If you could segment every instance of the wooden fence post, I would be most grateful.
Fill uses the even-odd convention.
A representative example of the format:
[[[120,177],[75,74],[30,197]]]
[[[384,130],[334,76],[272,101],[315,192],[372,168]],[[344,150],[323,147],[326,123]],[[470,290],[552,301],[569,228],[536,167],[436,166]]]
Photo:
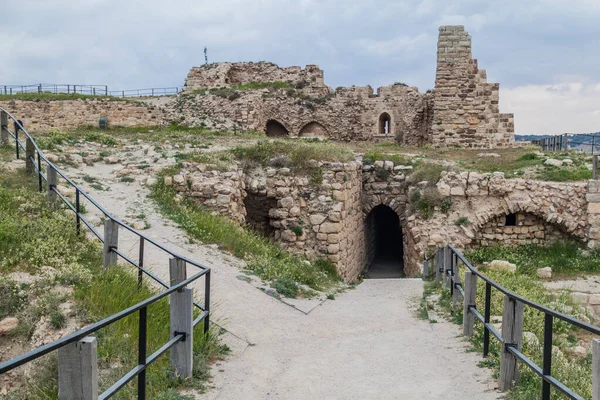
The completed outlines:
[[[176,374],[181,378],[186,378],[192,376],[193,364],[193,292],[191,288],[185,288],[170,294],[170,324],[171,338],[180,333],[185,333],[185,339],[180,341],[171,348],[170,353],[170,363]],[[178,284],[186,279],[186,263],[182,260],[175,258],[169,259],[170,275],[170,282],[171,286]]]
[[[593,339],[592,342],[592,400],[600,400],[600,339]]]
[[[454,285],[453,292],[452,303],[452,307],[453,311],[458,309],[461,302],[461,294],[457,286],[461,284],[461,281],[459,272],[458,257],[455,253],[451,253],[452,260],[452,279],[455,281],[450,284]]]
[[[28,137],[27,136],[26,143],[26,170],[27,174],[33,174],[35,169],[34,164],[34,152],[35,154],[34,144],[32,140]]]
[[[440,270],[442,265],[442,254],[441,249],[436,250],[435,261],[435,278],[437,283],[441,282],[442,278]]]
[[[118,256],[111,248],[118,248],[118,224],[111,219],[106,219],[104,226],[104,236],[103,259],[103,266],[106,268],[116,265]]]
[[[514,384],[518,384],[519,380],[519,369],[517,359],[511,353],[507,351],[507,346],[516,347],[520,352],[522,348],[523,312],[524,307],[523,304],[505,295],[504,302],[504,307],[502,325],[503,348],[501,352],[499,387],[500,391],[504,392],[510,390]]]
[[[53,166],[49,164],[47,170],[47,187],[48,191],[47,196],[49,202],[51,205],[55,205],[58,197],[55,191],[57,184],[57,172]]]
[[[444,249],[444,269],[443,274],[447,288],[451,288],[451,278],[448,274],[447,271],[452,268],[451,267],[451,254],[450,250],[448,246],[447,245]]]
[[[0,111],[0,142],[3,146],[8,144],[8,115],[9,114],[4,111]]]
[[[474,314],[469,310],[469,306],[476,306],[477,275],[469,270],[465,272],[464,284],[465,284],[464,288],[465,294],[464,298],[463,319],[463,334],[468,337],[473,336],[474,326]]]
[[[567,152],[568,152],[568,134],[565,133],[564,136],[564,151]]]
[[[58,383],[59,391],[58,396],[59,400],[72,400],[76,399],[87,400],[93,400],[98,399],[98,379],[97,356],[97,342],[95,337],[88,336],[76,342],[71,343],[59,349],[58,350]]]

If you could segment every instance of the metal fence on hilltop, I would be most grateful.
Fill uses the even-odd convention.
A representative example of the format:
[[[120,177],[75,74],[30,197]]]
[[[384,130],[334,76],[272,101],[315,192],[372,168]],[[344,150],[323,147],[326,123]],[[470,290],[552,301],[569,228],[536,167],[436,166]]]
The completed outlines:
[[[52,94],[77,94],[93,96],[108,96],[125,98],[130,97],[139,97],[162,96],[176,95],[182,91],[183,87],[172,87],[152,88],[121,90],[109,90],[108,85],[58,84],[43,84],[20,85],[0,85],[0,94],[5,96],[24,94],[41,94],[45,93]]]

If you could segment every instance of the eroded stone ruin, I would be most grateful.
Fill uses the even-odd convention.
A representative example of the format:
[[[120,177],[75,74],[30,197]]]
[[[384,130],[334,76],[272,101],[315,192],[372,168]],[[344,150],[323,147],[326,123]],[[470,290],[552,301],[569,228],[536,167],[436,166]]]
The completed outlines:
[[[480,70],[471,53],[471,38],[462,26],[441,26],[439,34],[437,68],[435,90],[424,93],[403,83],[397,83],[374,90],[370,86],[329,88],[324,81],[324,72],[315,65],[282,68],[272,63],[218,63],[192,68],[186,79],[185,88],[174,113],[191,125],[203,124],[216,129],[261,131],[272,137],[326,137],[334,140],[353,141],[386,139],[409,145],[458,146],[476,148],[508,147],[514,143],[514,126],[513,115],[499,113],[499,83],[486,83],[486,70]],[[271,82],[280,86],[268,87]],[[247,90],[244,85],[257,88]]]
[[[117,101],[109,99],[87,99],[56,101],[34,101],[16,100],[0,104],[12,110],[31,132],[96,125],[99,117],[107,117],[111,126],[153,126],[175,122],[182,125],[199,126],[220,130],[265,132],[270,137],[318,137],[341,141],[366,141],[391,140],[408,145],[458,146],[476,148],[508,147],[514,144],[514,126],[512,114],[499,113],[499,83],[487,83],[485,70],[480,70],[471,53],[471,38],[462,26],[441,26],[439,34],[437,68],[435,89],[422,93],[418,89],[399,82],[373,90],[370,86],[359,86],[331,88],[325,84],[323,71],[316,65],[301,67],[281,67],[269,62],[214,63],[192,68],[185,81],[184,91],[175,97],[144,98],[139,101]]]
[[[447,210],[438,209],[430,219],[416,213],[409,200],[411,190],[424,187],[427,182],[412,182],[409,177],[413,166],[378,160],[372,165],[365,165],[358,160],[346,163],[319,163],[323,178],[319,184],[312,182],[309,176],[294,174],[286,167],[256,168],[248,172],[235,165],[231,171],[223,172],[213,169],[207,164],[183,163],[183,171],[168,180],[182,195],[192,198],[203,206],[253,228],[280,243],[283,248],[311,259],[322,257],[331,260],[346,281],[355,281],[360,274],[372,272],[376,276],[417,276],[420,272],[425,255],[444,244],[452,243],[461,248],[498,243],[513,245],[528,244],[546,245],[557,239],[572,239],[593,249],[600,238],[600,231],[596,228],[600,214],[600,202],[597,185],[580,182],[559,183],[505,178],[503,173],[445,172],[434,188],[453,205]],[[469,224],[456,224],[462,218]]]

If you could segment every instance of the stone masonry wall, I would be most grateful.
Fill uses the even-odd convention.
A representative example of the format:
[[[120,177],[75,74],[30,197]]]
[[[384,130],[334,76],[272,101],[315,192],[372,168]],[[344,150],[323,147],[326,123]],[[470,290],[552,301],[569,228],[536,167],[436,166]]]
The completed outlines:
[[[77,100],[58,100],[34,101],[18,100],[2,101],[0,105],[5,108],[18,119],[22,121],[28,132],[46,132],[58,129],[71,129],[89,125],[98,126],[98,118],[103,117],[108,118],[109,126],[123,126],[127,127],[144,126],[158,126],[164,124],[164,111],[160,108],[155,106],[133,101],[118,101],[107,99],[81,99]]]
[[[503,173],[464,173],[444,172],[437,186],[442,196],[450,196],[452,200],[452,209],[447,215],[437,210],[434,216],[426,220],[414,214],[407,219],[407,228],[416,240],[417,259],[410,260],[415,269],[421,264],[426,253],[446,244],[451,244],[461,249],[479,244],[486,234],[485,230],[499,218],[511,213],[522,213],[535,216],[545,228],[553,232],[560,231],[564,236],[587,244],[590,248],[596,246],[593,236],[589,234],[590,228],[586,184],[579,182],[549,182],[520,179],[506,179]],[[468,218],[470,224],[459,226],[455,223],[462,217]],[[505,237],[510,240],[515,237]]]
[[[545,244],[555,239],[575,239],[592,248],[597,246],[600,213],[598,181],[561,183],[519,179],[506,179],[502,173],[465,173],[444,172],[437,186],[441,195],[452,200],[451,210],[446,214],[437,209],[431,218],[425,219],[411,209],[406,196],[412,187],[421,183],[411,183],[408,177],[412,169],[411,165],[395,165],[390,161],[377,161],[372,166],[356,161],[348,163],[321,163],[323,182],[313,184],[309,177],[295,174],[288,168],[260,168],[246,173],[234,165],[230,171],[219,171],[212,165],[184,163],[180,174],[165,178],[167,183],[175,186],[180,195],[192,198],[205,207],[242,224],[249,222],[247,213],[257,212],[245,207],[246,196],[258,196],[257,200],[268,204],[269,235],[287,250],[311,259],[326,258],[332,261],[345,281],[354,281],[369,265],[369,245],[366,239],[367,231],[378,228],[369,223],[369,213],[379,205],[388,206],[398,214],[402,230],[402,244],[404,251],[404,271],[407,276],[416,276],[420,271],[425,254],[445,244],[452,244],[461,249],[477,245],[487,245],[500,242],[510,245],[530,243]],[[506,214],[517,214],[515,226],[504,226]],[[467,218],[468,224],[456,225],[459,218]],[[267,210],[260,210],[260,219]]]
[[[273,206],[268,212],[272,238],[288,251],[305,256],[309,259],[326,258],[335,264],[340,275],[347,281],[355,281],[364,268],[364,251],[363,220],[360,203],[361,183],[361,164],[357,162],[344,163],[327,163],[319,165],[323,172],[323,183],[311,184],[309,177],[293,174],[289,168],[277,168],[257,169],[244,174],[236,165],[228,172],[219,171],[206,164],[182,163],[184,169],[177,175],[165,178],[167,183],[173,185],[180,195],[192,198],[204,207],[227,217],[240,224],[247,223],[248,212],[244,199],[248,196],[262,196],[264,200],[272,202]]]
[[[487,83],[487,75],[484,69],[479,70],[477,60],[472,59],[471,46],[471,38],[462,26],[441,26],[439,32],[435,93],[432,143],[437,146],[445,146],[458,145],[464,147],[508,147],[514,143],[514,118],[512,114],[502,114],[499,110],[499,83]]]
[[[529,244],[546,245],[558,240],[567,240],[568,236],[559,229],[558,226],[546,222],[540,218],[528,213],[515,213],[516,222],[515,226],[506,226],[506,215],[498,216],[491,219],[480,227],[474,234],[472,245],[481,245],[485,246],[501,244],[512,246]]]
[[[363,141],[384,139],[410,145],[423,145],[429,143],[431,121],[433,116],[432,93],[422,94],[416,88],[400,85],[393,85],[379,88],[377,96],[370,87],[339,88],[332,94],[325,97],[308,97],[295,89],[264,89],[238,91],[229,98],[220,96],[208,90],[194,93],[182,93],[177,100],[169,105],[169,119],[176,120],[183,118],[183,123],[194,126],[202,125],[219,130],[247,130],[270,133],[267,129],[268,121],[275,121],[284,127],[288,136],[295,137],[301,136],[310,137],[316,131],[310,127],[318,126],[319,136],[341,141]],[[390,116],[388,135],[380,134],[381,128],[380,117],[385,113]]]

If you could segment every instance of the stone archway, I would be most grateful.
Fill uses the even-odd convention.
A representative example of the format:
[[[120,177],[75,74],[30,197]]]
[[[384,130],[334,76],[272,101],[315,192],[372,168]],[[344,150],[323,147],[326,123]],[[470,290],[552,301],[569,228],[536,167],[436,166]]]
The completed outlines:
[[[380,135],[384,135],[388,136],[393,134],[392,129],[392,123],[390,115],[386,112],[384,112],[379,116],[378,127],[378,134]]]
[[[272,137],[284,137],[289,136],[289,130],[281,123],[276,120],[273,119],[269,120],[268,119],[265,130],[267,136]]]
[[[317,122],[313,121],[314,122],[310,122],[303,126],[299,132],[299,137],[306,137],[327,138],[328,136],[328,131],[324,126]]]
[[[372,208],[366,217],[365,226],[366,259],[367,263],[366,268],[366,276],[369,278],[399,278],[405,276],[404,269],[404,252],[402,226],[400,222],[400,218],[396,211],[383,203]]]

